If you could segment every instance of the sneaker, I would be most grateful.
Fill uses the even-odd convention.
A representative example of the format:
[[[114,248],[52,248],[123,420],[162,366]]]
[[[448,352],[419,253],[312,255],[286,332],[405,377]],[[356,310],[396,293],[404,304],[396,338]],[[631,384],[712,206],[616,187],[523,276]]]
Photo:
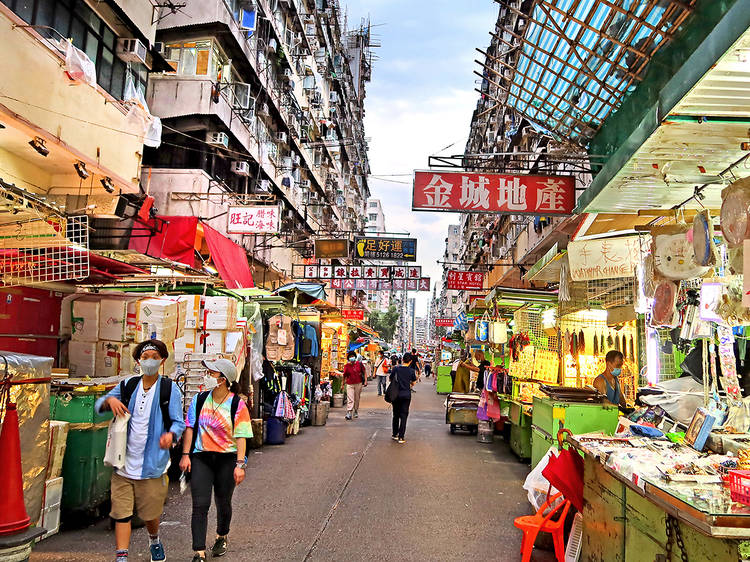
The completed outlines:
[[[359,416],[358,417],[358,412],[355,411],[353,415],[354,418],[358,418]]]
[[[165,551],[163,545],[160,540],[158,543],[150,545],[151,562],[162,562],[166,561]]]
[[[206,558],[205,555],[202,555],[198,553],[195,553],[193,557],[191,562],[206,562]]]
[[[404,444],[406,443],[405,439],[401,438],[399,438],[398,441],[399,444]]]
[[[211,549],[212,557],[219,557],[225,555],[227,552],[227,541],[226,537],[218,537],[215,542]]]
[[[352,420],[352,415],[348,413],[347,413],[345,417],[345,419],[349,421]]]
[[[392,440],[397,441],[398,441],[398,437],[396,436],[392,436]]]

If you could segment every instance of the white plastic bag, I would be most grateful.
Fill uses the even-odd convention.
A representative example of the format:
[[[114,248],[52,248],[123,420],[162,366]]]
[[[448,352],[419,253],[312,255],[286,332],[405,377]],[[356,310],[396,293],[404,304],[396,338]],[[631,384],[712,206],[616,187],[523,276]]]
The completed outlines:
[[[65,68],[67,73],[73,80],[86,83],[96,88],[96,68],[94,62],[88,57],[86,53],[77,48],[68,40],[60,40],[60,48],[65,51]]]
[[[545,455],[532,470],[527,477],[523,485],[523,489],[527,490],[529,502],[537,512],[547,499],[549,493],[550,498],[559,491],[552,487],[550,488],[550,482],[542,475],[542,471],[546,468],[549,459],[552,454],[558,455],[558,448],[553,446],[548,451]]]
[[[103,461],[105,465],[118,469],[125,467],[125,460],[127,445],[128,423],[131,416],[127,413],[122,416],[115,416],[110,423],[108,433],[105,454]]]
[[[144,137],[144,145],[156,148],[161,145],[162,127],[161,120],[151,114],[143,94],[136,86],[131,73],[126,74],[125,86],[123,96],[123,101],[129,104],[130,108],[126,118],[142,128]]]

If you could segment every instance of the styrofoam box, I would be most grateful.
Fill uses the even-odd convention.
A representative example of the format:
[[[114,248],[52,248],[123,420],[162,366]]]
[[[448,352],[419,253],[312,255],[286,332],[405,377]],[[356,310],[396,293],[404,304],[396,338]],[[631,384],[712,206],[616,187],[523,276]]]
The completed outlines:
[[[96,375],[99,377],[109,377],[132,373],[132,365],[131,344],[127,342],[101,340],[97,342],[96,361]]]
[[[61,475],[69,427],[69,422],[64,421],[50,420],[49,433],[49,447],[47,473],[48,479],[55,479]]]
[[[138,300],[136,307],[136,319],[137,323],[148,322],[156,322],[157,320],[165,321],[169,319],[176,322],[179,315],[178,301],[165,298],[154,297]]]
[[[185,354],[190,353],[196,353],[196,331],[194,330],[186,329],[184,337],[175,340],[174,345],[175,362],[180,362],[184,361]]]
[[[224,352],[225,338],[225,331],[215,329],[204,332],[198,332],[196,336],[196,349],[197,353],[214,354]]]
[[[228,330],[235,329],[237,318],[237,302],[234,298],[222,296],[203,296],[202,300],[204,324],[203,328],[207,330],[211,329]]]
[[[48,507],[43,507],[37,526],[46,529],[47,532],[36,540],[43,540],[55,534],[59,531],[60,524],[61,504],[57,503]]]
[[[68,353],[70,376],[78,378],[89,377],[95,376],[96,366],[96,353],[97,343],[94,342],[72,340],[69,342]]]
[[[100,303],[98,298],[83,297],[73,301],[72,308],[72,339],[78,341],[94,342],[98,339],[98,335],[100,314]]]
[[[225,343],[224,352],[233,356],[234,357],[240,357],[242,352],[242,348],[245,342],[243,331],[228,331],[225,336]]]
[[[134,339],[135,335],[136,317],[136,304],[138,299],[112,297],[114,298],[102,298],[100,302],[99,329],[99,339],[113,341],[128,341]]]
[[[45,481],[45,490],[44,503],[43,507],[50,507],[60,503],[61,502],[63,486],[63,477],[59,477],[51,479]]]
[[[163,341],[173,341],[184,336],[185,330],[183,325],[179,325],[174,317],[166,320],[155,319],[153,322],[146,321],[138,323],[136,331],[136,339],[139,341],[150,339],[157,339]]]
[[[201,327],[200,315],[201,311],[201,295],[179,295],[178,300],[185,303],[185,324],[184,326],[186,330],[195,330]]]

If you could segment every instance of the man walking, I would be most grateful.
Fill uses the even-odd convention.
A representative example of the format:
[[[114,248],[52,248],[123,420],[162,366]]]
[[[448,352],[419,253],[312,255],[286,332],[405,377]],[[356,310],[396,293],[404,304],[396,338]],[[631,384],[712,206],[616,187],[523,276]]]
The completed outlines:
[[[388,381],[388,377],[390,370],[390,365],[382,349],[379,352],[379,356],[376,365],[376,373],[378,380],[378,397],[384,394],[386,390]]]
[[[159,371],[169,355],[166,345],[158,340],[147,340],[135,346],[133,357],[139,365],[142,376],[132,377],[123,381],[95,403],[97,412],[111,410],[115,416],[130,415],[124,465],[113,471],[111,485],[111,516],[115,521],[116,562],[127,562],[131,532],[131,520],[135,512],[145,521],[149,536],[150,562],[160,562],[166,560],[164,548],[159,536],[159,525],[168,488],[167,470],[170,457],[169,449],[175,446],[185,428],[180,390],[170,379],[159,375]]]

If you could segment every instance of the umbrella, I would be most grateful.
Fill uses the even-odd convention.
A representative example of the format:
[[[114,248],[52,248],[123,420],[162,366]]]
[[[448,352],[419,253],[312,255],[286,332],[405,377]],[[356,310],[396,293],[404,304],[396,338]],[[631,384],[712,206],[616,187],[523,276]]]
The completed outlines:
[[[563,448],[562,436],[566,433],[573,435],[569,429],[562,428],[558,432],[557,436],[560,454],[551,454],[547,465],[541,474],[549,481],[551,485],[563,494],[580,513],[583,509],[583,484],[584,466],[583,459],[577,451]]]

